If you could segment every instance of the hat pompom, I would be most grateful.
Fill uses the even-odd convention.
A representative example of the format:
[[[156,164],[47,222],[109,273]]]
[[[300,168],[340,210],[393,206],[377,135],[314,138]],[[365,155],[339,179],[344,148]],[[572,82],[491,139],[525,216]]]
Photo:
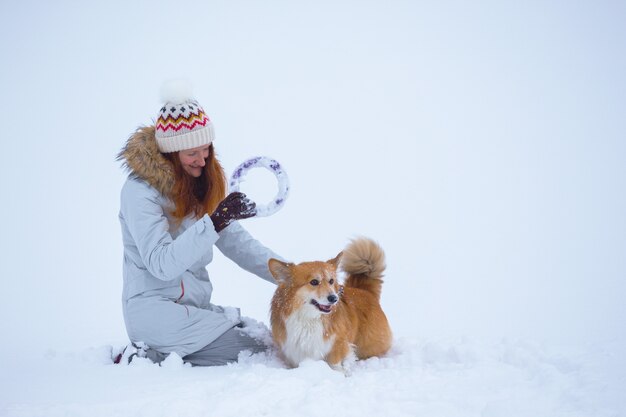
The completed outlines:
[[[173,103],[178,104],[193,99],[193,90],[191,82],[186,79],[173,79],[163,83],[160,92],[161,103]]]

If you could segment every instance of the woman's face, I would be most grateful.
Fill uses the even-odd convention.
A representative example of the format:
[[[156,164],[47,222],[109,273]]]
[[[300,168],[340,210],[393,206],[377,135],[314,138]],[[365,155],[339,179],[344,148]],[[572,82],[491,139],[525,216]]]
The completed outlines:
[[[209,155],[209,149],[210,145],[205,145],[200,147],[178,151],[179,159],[185,172],[195,178],[200,177]]]

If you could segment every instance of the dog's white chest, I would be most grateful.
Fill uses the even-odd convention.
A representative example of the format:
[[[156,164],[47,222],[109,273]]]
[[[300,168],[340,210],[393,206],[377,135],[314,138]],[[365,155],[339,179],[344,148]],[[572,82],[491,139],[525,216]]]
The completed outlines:
[[[299,363],[306,359],[320,360],[325,358],[332,348],[334,341],[334,336],[325,340],[324,329],[322,322],[319,318],[311,318],[296,311],[285,320],[286,332],[286,339],[282,347],[283,353],[292,366],[298,366]]]

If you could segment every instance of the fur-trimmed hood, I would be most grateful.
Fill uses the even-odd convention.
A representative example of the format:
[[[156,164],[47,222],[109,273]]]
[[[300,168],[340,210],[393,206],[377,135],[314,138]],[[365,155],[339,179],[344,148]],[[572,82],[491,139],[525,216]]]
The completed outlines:
[[[174,184],[174,169],[172,163],[164,157],[158,148],[155,136],[155,126],[145,126],[139,128],[131,135],[126,144],[117,157],[117,161],[123,161],[123,167],[129,170],[132,175],[144,180],[163,195],[170,199]]]

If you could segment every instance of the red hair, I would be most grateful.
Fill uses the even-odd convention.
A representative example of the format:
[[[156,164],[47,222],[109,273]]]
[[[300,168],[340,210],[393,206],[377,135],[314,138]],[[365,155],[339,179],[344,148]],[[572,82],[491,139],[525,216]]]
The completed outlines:
[[[193,213],[196,218],[200,218],[206,213],[211,214],[226,195],[226,187],[227,181],[223,168],[215,156],[213,145],[209,145],[209,155],[203,170],[201,176],[197,178],[191,176],[185,172],[178,156],[178,152],[167,153],[163,155],[173,164],[175,177],[174,186],[172,192],[172,197],[175,204],[175,209],[171,213],[176,220],[180,221],[184,218]]]

